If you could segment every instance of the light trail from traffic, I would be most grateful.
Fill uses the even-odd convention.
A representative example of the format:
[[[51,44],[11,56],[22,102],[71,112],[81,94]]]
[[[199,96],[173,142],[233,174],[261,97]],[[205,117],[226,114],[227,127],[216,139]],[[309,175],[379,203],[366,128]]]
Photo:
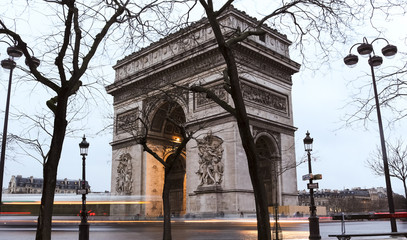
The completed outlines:
[[[123,205],[130,204],[148,204],[151,202],[145,201],[88,201],[87,204],[105,204],[114,205],[125,204]],[[3,205],[40,205],[41,202],[39,201],[18,201],[13,202],[3,202]],[[81,201],[54,201],[54,205],[65,205],[63,204],[72,205],[81,205]]]

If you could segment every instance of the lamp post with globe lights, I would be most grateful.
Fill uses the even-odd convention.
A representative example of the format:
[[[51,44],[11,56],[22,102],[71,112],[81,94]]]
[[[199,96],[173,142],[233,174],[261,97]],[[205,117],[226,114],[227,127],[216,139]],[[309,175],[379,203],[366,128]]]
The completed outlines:
[[[351,53],[352,49],[357,46],[357,51],[360,55],[364,56],[368,56],[368,64],[370,65],[374,95],[380,136],[382,156],[383,160],[383,167],[385,178],[387,193],[388,205],[390,214],[394,214],[395,211],[393,197],[393,193],[391,185],[388,162],[385,139],[384,138],[384,134],[381,114],[376,82],[374,68],[380,66],[383,62],[383,57],[376,55],[372,45],[377,41],[382,40],[388,44],[380,50],[385,57],[393,57],[397,52],[397,47],[393,45],[389,44],[387,40],[383,38],[377,38],[369,43],[365,36],[362,43],[356,43],[350,48],[349,53],[344,59],[345,64],[350,67],[355,66],[358,62],[358,56]],[[392,232],[397,232],[397,227],[396,222],[394,218],[390,218]]]
[[[10,57],[1,61],[1,67],[9,71],[9,78],[6,99],[5,113],[3,130],[2,135],[2,142],[0,160],[0,185],[1,189],[0,194],[0,207],[2,203],[3,176],[4,174],[5,156],[6,146],[7,140],[8,124],[8,120],[10,103],[11,87],[12,83],[13,71],[17,65],[15,61],[19,59],[23,54],[23,53],[18,47],[14,45],[10,45],[10,44],[4,41],[0,41],[1,42],[6,43],[10,46],[7,49],[7,53]],[[40,61],[33,56],[31,59],[33,63],[35,68],[40,65]],[[27,59],[26,62],[27,65]]]

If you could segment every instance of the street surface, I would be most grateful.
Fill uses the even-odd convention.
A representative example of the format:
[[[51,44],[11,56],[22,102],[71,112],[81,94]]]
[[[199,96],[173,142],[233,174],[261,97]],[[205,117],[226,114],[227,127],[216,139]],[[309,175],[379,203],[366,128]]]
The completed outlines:
[[[194,220],[183,219],[174,221],[172,225],[172,235],[174,240],[253,240],[257,239],[256,225],[253,219],[228,219]],[[90,220],[90,239],[95,240],[125,240],[129,239],[152,240],[162,239],[162,223],[158,221],[94,221]],[[0,219],[0,240],[18,239],[19,240],[31,240],[35,239],[35,220],[32,218],[22,217],[18,218],[1,216]],[[64,220],[60,219],[55,219],[52,235],[52,240],[67,240],[78,239],[78,228],[79,220],[73,219]],[[280,224],[282,229],[283,239],[294,239],[301,240],[308,239],[308,223],[304,220],[281,220]],[[346,222],[346,233],[365,232],[390,232],[390,225],[388,221],[361,221],[359,222]],[[329,238],[328,234],[340,233],[341,229],[340,222],[320,222],[321,239],[327,239],[335,240],[335,238]],[[399,232],[407,232],[407,222],[398,222],[398,228]],[[386,237],[368,238],[371,239],[391,239]]]

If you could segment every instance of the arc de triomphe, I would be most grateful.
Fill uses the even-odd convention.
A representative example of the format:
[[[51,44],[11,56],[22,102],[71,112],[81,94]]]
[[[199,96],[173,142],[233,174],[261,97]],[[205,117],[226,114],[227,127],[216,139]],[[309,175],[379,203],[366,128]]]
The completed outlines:
[[[118,61],[114,68],[116,72],[115,82],[106,88],[109,94],[114,95],[115,126],[112,145],[112,178],[111,193],[118,195],[126,195],[145,200],[145,204],[134,205],[125,210],[132,215],[142,215],[157,216],[162,214],[163,166],[134,141],[134,132],[143,131],[137,118],[142,115],[149,121],[148,136],[148,145],[165,160],[171,158],[174,145],[179,141],[180,133],[167,117],[181,121],[189,129],[195,129],[194,139],[189,142],[171,177],[172,185],[170,196],[172,211],[175,215],[185,215],[212,216],[218,214],[228,214],[255,213],[254,197],[246,160],[235,119],[211,100],[200,94],[189,92],[175,86],[187,86],[198,84],[210,88],[224,101],[232,103],[231,99],[222,86],[225,63],[217,48],[212,30],[204,19],[189,27],[169,36],[153,44]],[[264,179],[269,205],[297,205],[297,190],[294,143],[294,132],[291,93],[292,81],[291,76],[299,70],[300,65],[290,59],[288,48],[291,43],[285,36],[264,25],[265,35],[251,37],[237,46],[235,51],[240,73],[242,89],[253,133],[260,158],[261,174]],[[221,18],[224,31],[229,33],[255,25],[256,20],[236,9],[230,8]]]

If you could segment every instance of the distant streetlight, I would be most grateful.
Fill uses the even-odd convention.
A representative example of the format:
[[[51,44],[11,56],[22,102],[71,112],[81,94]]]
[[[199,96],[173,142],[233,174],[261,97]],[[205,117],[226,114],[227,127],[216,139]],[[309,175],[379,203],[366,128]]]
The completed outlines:
[[[8,121],[10,101],[11,90],[13,71],[17,64],[14,60],[19,59],[24,53],[16,46],[11,46],[8,42],[0,41],[1,42],[7,43],[10,47],[7,48],[7,53],[10,57],[1,61],[1,65],[5,70],[10,70],[9,75],[8,89],[7,91],[6,104],[4,121],[4,125],[2,135],[2,142],[0,160],[0,185],[1,189],[0,194],[0,207],[2,203],[2,198],[3,180],[5,160],[5,156],[7,137]],[[40,61],[33,56],[31,58],[33,62],[35,68],[40,65]],[[27,59],[26,62],[27,64]]]
[[[82,203],[81,218],[81,222],[79,226],[79,240],[89,240],[89,224],[87,221],[86,200],[86,195],[88,191],[86,184],[85,167],[85,163],[86,157],[88,153],[89,144],[86,140],[85,134],[81,143],[79,143],[80,151],[80,155],[82,155],[82,175],[81,188],[82,189],[78,190],[78,194],[82,194]]]
[[[392,215],[395,211],[394,207],[393,194],[390,178],[389,172],[388,161],[383,128],[381,115],[380,106],[377,89],[375,76],[374,67],[379,67],[383,62],[383,57],[376,55],[372,45],[375,41],[383,40],[388,44],[380,50],[384,56],[389,57],[393,57],[397,52],[397,47],[393,45],[389,44],[387,40],[383,38],[378,38],[374,39],[370,44],[364,36],[362,43],[356,43],[350,48],[349,53],[344,59],[345,64],[351,67],[356,65],[358,61],[358,56],[351,53],[352,47],[358,46],[357,50],[360,55],[368,55],[368,63],[370,66],[376,107],[380,136],[382,153],[384,172],[386,184],[389,211]],[[390,218],[392,232],[397,232],[397,227],[396,222],[394,218]]]
[[[307,130],[306,136],[303,141],[305,150],[307,152],[308,158],[309,180],[308,188],[310,189],[310,211],[309,224],[309,228],[310,234],[309,239],[313,240],[317,240],[321,239],[319,225],[319,219],[316,214],[316,209],[314,197],[314,190],[312,174],[311,159],[311,153],[310,153],[312,150],[313,138],[310,137],[310,134]]]

